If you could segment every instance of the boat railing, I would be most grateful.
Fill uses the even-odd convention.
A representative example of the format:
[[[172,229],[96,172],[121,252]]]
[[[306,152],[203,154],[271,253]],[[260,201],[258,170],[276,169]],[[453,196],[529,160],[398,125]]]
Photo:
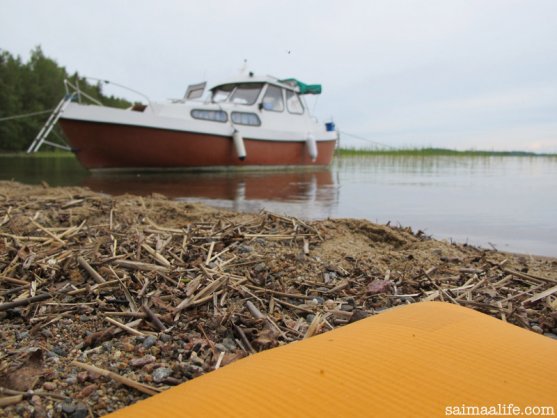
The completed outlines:
[[[102,102],[81,90],[77,82],[74,84],[67,79],[64,82],[67,94],[76,93],[77,101],[81,103],[83,97],[100,106],[105,106]],[[148,96],[141,92],[118,83],[107,80],[91,77],[84,77],[88,80],[92,80],[103,83],[108,85],[109,84],[129,91],[140,96],[146,100],[148,104],[148,108],[152,109],[152,104],[150,99]]]
[[[82,96],[88,99],[94,103],[98,105],[103,106],[103,104],[98,100],[84,92],[79,88],[79,84],[77,81],[75,84],[71,83],[68,79],[64,79],[64,84],[66,92],[66,96],[73,95],[75,92],[75,97],[80,104],[82,100]]]
[[[64,79],[64,85],[66,94],[60,101],[47,120],[27,150],[27,154],[36,152],[45,144],[66,150],[72,150],[67,144],[60,144],[46,140],[66,108],[71,102],[76,101],[81,104],[83,97],[96,105],[105,106],[102,102],[88,94],[81,89],[77,80],[73,83],[68,79]],[[147,100],[149,109],[152,111],[151,101],[148,96],[140,92],[120,84],[100,79],[89,77],[85,77],[85,79],[93,80],[107,84],[111,84],[121,88],[125,89],[141,96]],[[143,107],[141,111],[146,110]],[[65,142],[62,137],[62,142]]]

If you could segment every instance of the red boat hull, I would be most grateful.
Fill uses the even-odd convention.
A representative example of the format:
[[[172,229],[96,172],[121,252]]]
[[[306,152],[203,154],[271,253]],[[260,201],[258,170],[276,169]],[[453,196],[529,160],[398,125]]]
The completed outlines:
[[[61,118],[59,122],[67,139],[81,164],[88,169],[119,169],[192,168],[234,166],[298,166],[302,165],[315,166],[330,164],[334,153],[336,141],[317,141],[318,155],[316,160],[312,162],[305,141],[273,141],[244,138],[247,157],[242,162],[238,157],[231,137],[170,130],[65,119]]]

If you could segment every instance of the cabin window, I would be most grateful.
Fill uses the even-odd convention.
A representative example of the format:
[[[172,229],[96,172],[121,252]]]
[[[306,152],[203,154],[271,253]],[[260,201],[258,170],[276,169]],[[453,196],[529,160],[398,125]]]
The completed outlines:
[[[245,84],[238,84],[232,94],[230,98],[230,102],[240,104],[247,105],[251,105],[255,103],[259,95],[262,88],[262,83],[247,83]]]
[[[288,112],[295,114],[303,114],[304,112],[304,108],[301,101],[299,97],[295,92],[288,90],[286,90],[286,103]]]
[[[257,114],[245,112],[231,112],[231,118],[232,122],[236,124],[252,126],[260,126],[261,122]]]
[[[191,112],[191,116],[195,119],[220,122],[227,122],[228,118],[227,113],[223,111],[219,110],[194,109],[193,109]]]
[[[213,89],[213,93],[212,100],[214,102],[223,102],[227,100],[234,88],[234,84],[228,84],[230,85],[225,85],[217,87],[218,88]]]
[[[268,85],[266,92],[263,98],[262,105],[262,109],[280,112],[284,111],[284,103],[282,93],[282,88],[272,85]]]

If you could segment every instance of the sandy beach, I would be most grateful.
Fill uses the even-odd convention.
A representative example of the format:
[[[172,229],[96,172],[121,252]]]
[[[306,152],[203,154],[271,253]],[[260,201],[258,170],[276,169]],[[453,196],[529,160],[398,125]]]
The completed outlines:
[[[424,232],[354,219],[311,221],[265,212],[255,214],[231,212],[199,204],[177,202],[156,194],[146,197],[129,195],[109,196],[78,187],[58,188],[0,181],[0,406],[0,416],[100,416],[255,353],[312,336],[401,305],[423,301],[443,301],[468,307],[551,338],[557,338],[557,260],[549,258],[504,253],[429,238]]]

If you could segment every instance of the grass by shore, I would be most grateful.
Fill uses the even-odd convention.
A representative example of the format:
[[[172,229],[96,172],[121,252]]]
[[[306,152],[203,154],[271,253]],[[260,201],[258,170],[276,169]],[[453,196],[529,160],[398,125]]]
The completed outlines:
[[[502,157],[510,156],[514,157],[518,156],[523,157],[557,157],[556,153],[538,153],[523,151],[499,151],[477,150],[459,150],[440,148],[415,148],[381,149],[340,148],[337,151],[337,155],[344,156],[424,156],[433,157],[438,156],[489,157],[493,156]]]
[[[33,153],[29,153],[22,151],[12,152],[0,151],[0,157],[17,157],[22,158],[20,157],[35,158],[74,158],[75,154],[69,151],[62,151],[57,150],[53,151],[42,151]]]

